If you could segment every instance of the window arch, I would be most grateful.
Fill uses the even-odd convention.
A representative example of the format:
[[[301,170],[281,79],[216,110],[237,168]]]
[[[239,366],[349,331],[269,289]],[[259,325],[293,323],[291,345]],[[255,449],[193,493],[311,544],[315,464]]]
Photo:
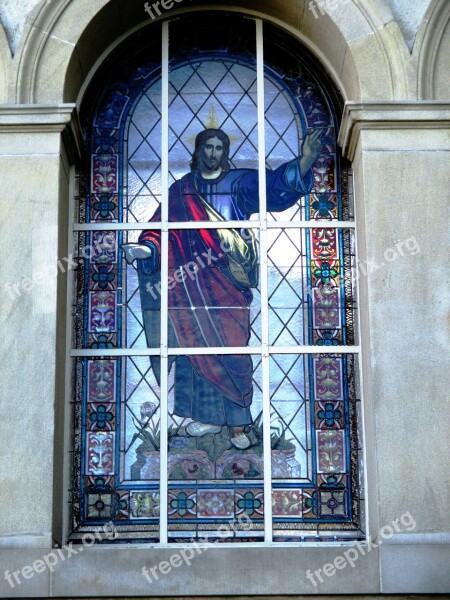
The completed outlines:
[[[84,167],[78,178],[79,192],[74,223],[76,270],[73,300],[74,420],[74,485],[72,497],[72,540],[113,520],[120,541],[183,542],[207,538],[235,542],[292,542],[360,539],[364,536],[361,476],[360,404],[355,280],[356,273],[351,171],[338,152],[336,140],[342,103],[330,79],[310,53],[273,26],[237,15],[203,12],[149,27],[136,34],[110,57],[84,97],[82,119],[88,150]],[[189,172],[198,133],[209,130],[194,160],[203,165]],[[310,165],[300,161],[317,142],[321,145]]]

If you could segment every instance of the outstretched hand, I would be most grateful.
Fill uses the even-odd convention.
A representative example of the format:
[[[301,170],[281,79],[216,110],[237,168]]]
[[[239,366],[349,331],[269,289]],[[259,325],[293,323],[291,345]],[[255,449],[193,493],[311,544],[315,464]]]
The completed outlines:
[[[306,136],[302,145],[302,154],[300,162],[302,176],[305,176],[319,157],[324,145],[324,140],[322,137],[322,129],[319,128]]]
[[[322,129],[316,129],[312,134],[308,134],[305,138],[302,147],[302,156],[308,159],[312,160],[312,164],[316,161],[320,154],[323,147],[322,134]]]
[[[127,263],[131,265],[135,260],[140,259],[146,259],[151,257],[152,253],[151,249],[147,246],[142,244],[132,243],[127,244],[123,244],[121,247],[124,253]]]

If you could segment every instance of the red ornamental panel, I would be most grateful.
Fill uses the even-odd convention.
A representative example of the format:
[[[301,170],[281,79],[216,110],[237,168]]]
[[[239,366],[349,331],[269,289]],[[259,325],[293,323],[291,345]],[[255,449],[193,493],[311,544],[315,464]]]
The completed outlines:
[[[114,475],[114,454],[115,432],[89,432],[87,435],[87,474],[92,475]]]
[[[338,253],[337,240],[337,231],[334,229],[317,228],[312,230],[313,260],[318,261],[322,260],[327,261],[339,259]]]
[[[93,192],[99,194],[118,193],[117,180],[118,167],[117,162],[118,158],[117,155],[105,154],[100,155],[94,155],[92,158],[92,188]]]
[[[233,490],[212,490],[207,489],[203,490],[198,490],[197,496],[198,518],[221,518],[230,518],[234,517],[234,494]]]
[[[316,329],[323,329],[332,330],[341,328],[340,297],[340,292],[339,288],[326,284],[313,289],[313,327]]]
[[[343,430],[327,430],[316,432],[317,440],[317,470],[321,473],[340,473],[345,472],[345,443]]]
[[[88,360],[88,402],[113,402],[115,398],[116,364],[116,361],[110,360]]]
[[[315,396],[317,401],[321,400],[336,401],[343,400],[342,383],[342,359],[336,357],[323,355],[314,358],[314,366]]]
[[[274,490],[272,493],[272,512],[274,516],[301,516],[302,512],[302,490]]]
[[[118,247],[117,240],[117,233],[110,231],[97,231],[92,233],[92,248],[90,256],[92,263],[105,265],[117,263],[117,251]]]
[[[130,509],[132,519],[139,519],[146,518],[144,519],[158,518],[160,513],[160,496],[159,492],[151,491],[138,491],[134,492],[131,492]]]
[[[116,292],[104,291],[100,292],[89,292],[89,313],[90,317],[89,322],[89,332],[98,333],[108,333],[116,331]]]

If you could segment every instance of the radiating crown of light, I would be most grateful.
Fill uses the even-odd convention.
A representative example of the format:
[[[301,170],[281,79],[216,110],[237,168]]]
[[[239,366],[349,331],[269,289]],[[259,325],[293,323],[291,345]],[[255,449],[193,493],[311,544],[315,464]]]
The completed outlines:
[[[208,118],[206,124],[206,128],[209,129],[220,129],[220,124],[217,115],[216,106],[212,103],[209,110]]]
[[[223,129],[223,123],[220,123],[217,113],[216,106],[215,104],[211,104],[209,108],[208,116],[204,124],[206,129]],[[228,135],[231,144],[242,139],[242,136],[238,136],[234,134],[231,134],[225,129],[222,130]],[[190,145],[195,145],[196,135],[192,135],[186,138]]]

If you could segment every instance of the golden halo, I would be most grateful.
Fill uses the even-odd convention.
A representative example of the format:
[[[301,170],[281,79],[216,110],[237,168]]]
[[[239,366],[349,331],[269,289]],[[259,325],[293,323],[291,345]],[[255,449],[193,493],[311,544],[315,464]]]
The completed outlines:
[[[206,125],[208,129],[220,129],[220,124],[217,115],[216,106],[213,104],[211,104]]]
[[[208,119],[207,117],[205,129],[221,129],[222,125],[219,121],[215,104],[211,104],[209,108]],[[230,144],[241,140],[243,136],[237,136],[233,134],[229,134],[226,132],[230,140]],[[192,135],[186,138],[186,141],[193,146],[195,145],[195,141],[198,134]]]

